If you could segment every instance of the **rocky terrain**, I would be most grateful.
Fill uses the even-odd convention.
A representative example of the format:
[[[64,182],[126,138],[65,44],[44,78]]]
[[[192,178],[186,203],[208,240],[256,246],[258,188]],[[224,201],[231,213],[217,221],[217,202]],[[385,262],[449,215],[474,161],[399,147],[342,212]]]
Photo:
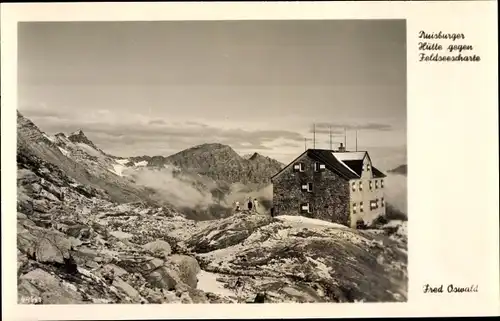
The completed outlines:
[[[406,222],[401,220],[379,221],[363,230],[353,230],[333,223],[293,216],[270,217],[266,211],[229,213],[213,220],[192,220],[187,207],[182,207],[177,195],[166,195],[164,191],[139,184],[145,162],[107,155],[85,137],[84,133],[48,135],[18,113],[17,242],[18,302],[23,303],[54,304],[113,303],[161,304],[166,303],[261,303],[284,302],[344,302],[407,301],[407,257]],[[204,172],[203,163],[197,159],[209,158],[203,151],[186,164],[180,160],[167,173],[195,185],[193,190],[181,185],[175,185],[184,194],[205,189],[220,181]],[[264,162],[257,156],[242,160],[243,168],[259,169],[258,165],[248,165],[251,161]],[[234,158],[230,151],[222,147],[215,154]],[[230,194],[233,184],[219,190],[222,195]],[[258,178],[250,180],[258,187],[261,183]],[[255,188],[248,184],[245,194]],[[209,191],[212,206],[215,198]],[[184,170],[199,168],[200,172]],[[245,190],[241,185],[236,191]]]

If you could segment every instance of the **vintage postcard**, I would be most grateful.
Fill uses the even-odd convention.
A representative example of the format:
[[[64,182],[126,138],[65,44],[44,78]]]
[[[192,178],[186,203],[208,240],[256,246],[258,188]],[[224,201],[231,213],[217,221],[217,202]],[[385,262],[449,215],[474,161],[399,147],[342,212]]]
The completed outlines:
[[[291,317],[494,315],[499,313],[498,196],[497,6],[494,1],[423,2],[215,3],[2,4],[2,255],[4,315],[8,319],[62,319],[74,314],[84,318]]]

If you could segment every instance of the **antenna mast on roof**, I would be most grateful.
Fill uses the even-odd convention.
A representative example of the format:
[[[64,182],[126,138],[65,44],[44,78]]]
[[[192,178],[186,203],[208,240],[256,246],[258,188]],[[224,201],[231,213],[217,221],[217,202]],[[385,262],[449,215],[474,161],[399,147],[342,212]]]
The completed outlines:
[[[306,151],[307,149],[307,139],[308,138],[304,137],[304,147]]]
[[[315,149],[315,125],[313,122],[313,149]]]
[[[356,135],[356,152],[358,149],[358,140],[357,135],[358,131],[357,130],[355,131]]]
[[[346,127],[344,127],[344,145],[346,152],[347,150],[347,146],[346,131]]]
[[[330,124],[329,131],[330,145],[330,150],[332,150],[332,137],[331,126]]]

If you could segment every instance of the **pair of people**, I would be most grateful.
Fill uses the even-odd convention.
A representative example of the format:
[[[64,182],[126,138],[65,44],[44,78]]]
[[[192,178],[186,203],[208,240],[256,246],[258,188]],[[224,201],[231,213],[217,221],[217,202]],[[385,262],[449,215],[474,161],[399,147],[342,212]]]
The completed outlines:
[[[258,209],[258,201],[256,198],[252,200],[253,199],[249,198],[247,203],[247,207],[249,211],[252,211],[253,208],[256,212]],[[236,201],[235,205],[236,207],[236,211],[240,211],[241,210],[241,206],[239,201]]]
[[[256,198],[252,200],[250,197],[248,200],[247,207],[248,205],[248,210],[251,211],[252,211],[252,209],[256,211],[258,211],[258,200]]]

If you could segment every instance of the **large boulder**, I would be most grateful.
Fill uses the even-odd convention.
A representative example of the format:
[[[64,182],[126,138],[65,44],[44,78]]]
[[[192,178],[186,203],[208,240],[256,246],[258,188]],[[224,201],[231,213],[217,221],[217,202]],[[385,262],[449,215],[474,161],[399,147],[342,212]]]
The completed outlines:
[[[76,287],[62,280],[60,280],[53,275],[41,269],[37,269],[23,275],[19,278],[18,289],[18,299],[19,303],[61,304],[72,304],[83,303],[82,295],[77,291]]]
[[[164,265],[164,261],[160,259],[152,257],[140,255],[131,255],[129,256],[122,256],[115,260],[115,264],[126,271],[130,273],[138,273],[144,276],[148,275],[152,271]]]
[[[157,240],[143,245],[144,249],[149,252],[153,255],[162,258],[167,258],[172,252],[171,246],[168,242],[161,240]]]
[[[186,284],[195,289],[197,286],[198,280],[197,275],[201,270],[198,261],[193,257],[185,255],[173,255],[168,258],[166,265],[172,264],[178,271],[180,279]]]
[[[113,281],[112,286],[113,286],[126,295],[132,302],[137,303],[141,301],[141,297],[140,293],[129,284],[119,277],[115,277]]]
[[[145,261],[141,266],[139,272],[144,275],[145,274],[147,274],[156,269],[164,265],[164,261],[160,259],[156,258],[153,258],[153,259]]]
[[[113,274],[114,276],[121,277],[127,274],[128,272],[125,270],[114,264],[107,264],[101,269],[105,272],[108,272]]]
[[[209,303],[208,297],[204,291],[191,287],[183,283],[178,283],[175,288],[176,292],[176,295],[180,298],[182,303]]]
[[[78,239],[87,239],[91,237],[92,233],[91,228],[85,225],[81,224],[78,224],[66,227],[66,234]]]
[[[70,251],[72,244],[70,240],[63,234],[57,231],[44,229],[34,226],[30,226],[29,230],[24,228],[19,229],[18,225],[17,245],[18,249],[29,257],[34,258],[39,262],[44,263],[64,263],[70,256],[69,250]]]
[[[163,266],[151,272],[146,278],[149,284],[154,288],[159,288],[171,291],[175,289],[176,285],[180,282],[180,277],[177,271],[174,270],[167,267]]]

